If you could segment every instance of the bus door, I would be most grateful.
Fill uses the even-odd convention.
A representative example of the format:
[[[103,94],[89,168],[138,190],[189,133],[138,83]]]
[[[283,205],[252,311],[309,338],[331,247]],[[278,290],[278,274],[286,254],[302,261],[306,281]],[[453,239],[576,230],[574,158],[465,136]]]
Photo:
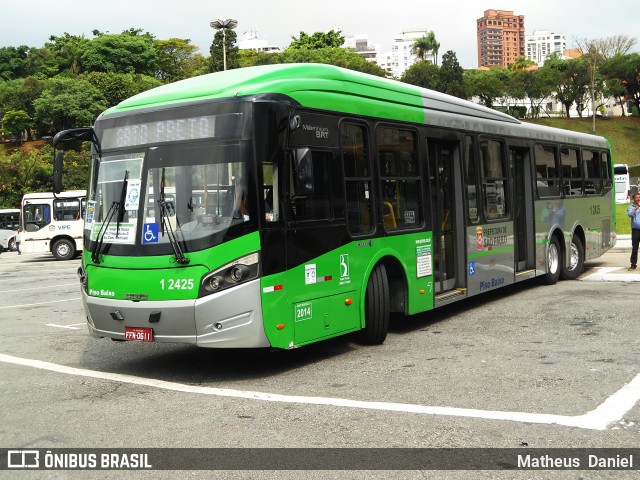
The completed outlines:
[[[342,333],[359,329],[360,323],[358,298],[349,277],[349,255],[341,253],[345,235],[344,209],[344,204],[339,164],[333,150],[298,147],[287,153],[287,172],[288,180],[285,218],[287,297],[292,310],[294,326],[294,345],[299,346]],[[347,298],[353,301],[353,309],[350,302],[345,303]]]
[[[449,300],[465,294],[466,276],[460,273],[464,271],[464,257],[462,253],[464,249],[464,217],[462,213],[462,187],[459,180],[462,176],[459,158],[459,142],[430,139],[428,141],[428,149],[430,184],[433,226],[434,260],[434,289],[437,301]]]
[[[533,213],[533,195],[530,152],[528,148],[510,147],[509,152],[510,162],[514,180],[514,188],[513,197],[514,201],[515,263],[516,276],[517,280],[528,278],[527,272],[535,273],[535,239]]]

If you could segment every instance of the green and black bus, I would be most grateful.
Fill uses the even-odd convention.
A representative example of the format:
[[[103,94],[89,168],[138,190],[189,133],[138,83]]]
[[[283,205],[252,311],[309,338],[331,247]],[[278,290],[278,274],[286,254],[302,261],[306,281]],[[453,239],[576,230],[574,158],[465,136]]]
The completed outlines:
[[[188,343],[204,347],[293,348],[356,331],[363,343],[377,344],[385,341],[391,312],[410,316],[535,277],[550,285],[561,278],[574,279],[582,272],[584,261],[598,257],[614,245],[611,151],[605,138],[523,123],[502,113],[437,92],[328,65],[290,64],[237,69],[189,79],[141,93],[104,112],[91,128],[67,130],[56,135],[55,190],[62,189],[62,154],[65,141],[90,140],[93,144],[80,276],[84,306],[91,333],[118,340]]]

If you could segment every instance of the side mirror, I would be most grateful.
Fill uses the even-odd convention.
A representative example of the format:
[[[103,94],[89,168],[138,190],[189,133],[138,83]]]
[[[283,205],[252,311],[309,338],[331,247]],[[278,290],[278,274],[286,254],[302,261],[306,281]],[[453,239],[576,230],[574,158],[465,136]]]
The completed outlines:
[[[53,167],[53,192],[58,195],[63,189],[62,179],[63,175],[63,164],[64,150],[58,150],[54,156]]]

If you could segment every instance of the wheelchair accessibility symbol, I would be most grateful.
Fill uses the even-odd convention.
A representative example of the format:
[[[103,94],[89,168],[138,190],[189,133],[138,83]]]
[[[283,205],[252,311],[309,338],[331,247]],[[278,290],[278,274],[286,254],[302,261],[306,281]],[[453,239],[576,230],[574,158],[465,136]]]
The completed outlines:
[[[144,224],[143,235],[143,243],[157,243],[158,241],[159,225],[156,223],[152,223],[148,224]]]

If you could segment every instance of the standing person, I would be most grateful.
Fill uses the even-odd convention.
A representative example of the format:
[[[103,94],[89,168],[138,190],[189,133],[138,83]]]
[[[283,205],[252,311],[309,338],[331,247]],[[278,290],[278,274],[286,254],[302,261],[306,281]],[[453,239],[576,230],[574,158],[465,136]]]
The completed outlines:
[[[18,253],[18,255],[21,255],[20,246],[20,245],[22,241],[23,234],[23,230],[22,227],[19,227],[17,232],[16,237],[15,244],[16,242],[16,249]]]
[[[635,270],[637,266],[638,249],[640,242],[640,193],[633,194],[633,204],[628,207],[627,214],[631,219],[632,237],[632,250],[630,260],[630,264],[629,270]]]

